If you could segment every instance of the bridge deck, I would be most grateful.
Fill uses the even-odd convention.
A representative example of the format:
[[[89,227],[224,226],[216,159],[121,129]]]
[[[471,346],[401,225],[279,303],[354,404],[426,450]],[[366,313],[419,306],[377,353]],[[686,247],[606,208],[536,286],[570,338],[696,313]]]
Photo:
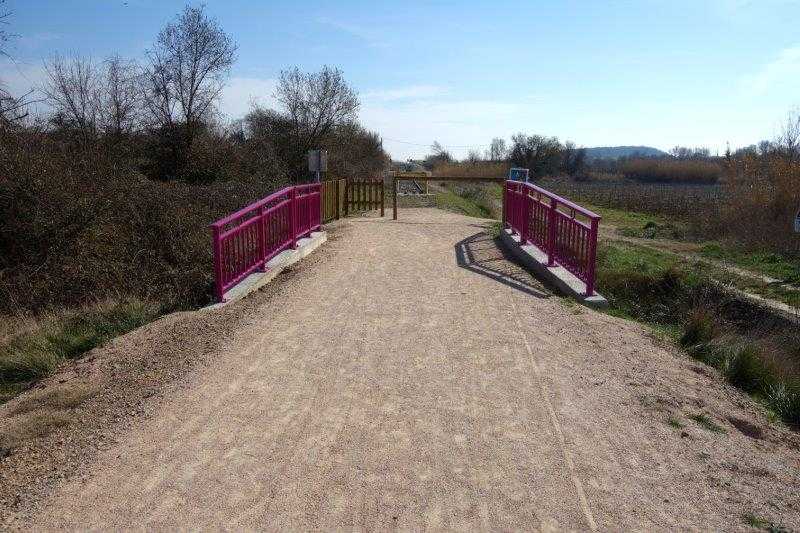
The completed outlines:
[[[119,528],[328,528],[589,529],[707,527],[738,527],[742,513],[757,503],[787,497],[775,479],[787,464],[733,429],[724,437],[688,424],[684,435],[666,423],[670,415],[684,417],[701,410],[719,418],[726,412],[748,417],[735,403],[743,400],[713,378],[690,370],[696,365],[651,340],[640,326],[566,303],[506,259],[485,231],[485,222],[435,210],[406,209],[400,221],[363,217],[342,222],[322,251],[325,260],[302,265],[273,298],[259,293],[250,297],[263,300],[251,323],[235,333],[228,348],[169,397],[153,418],[134,428],[87,470],[87,475],[60,487],[35,526]],[[735,481],[709,483],[709,468],[726,458],[734,458],[740,468]]]

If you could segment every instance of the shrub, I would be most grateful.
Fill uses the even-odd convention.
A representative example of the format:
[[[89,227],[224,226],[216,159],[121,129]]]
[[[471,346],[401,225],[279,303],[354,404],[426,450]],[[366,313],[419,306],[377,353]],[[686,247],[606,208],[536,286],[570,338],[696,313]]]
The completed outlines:
[[[762,393],[775,383],[776,379],[774,370],[769,368],[758,347],[750,343],[741,343],[732,347],[726,360],[725,371],[726,376],[733,385],[747,392],[754,393]]]
[[[772,410],[786,422],[795,426],[800,426],[800,382],[796,379],[788,382],[779,382],[771,385],[768,389],[766,395],[766,401]]]
[[[800,235],[793,231],[794,216],[800,208],[800,158],[787,156],[780,152],[769,152],[760,155],[749,153],[728,159],[726,188],[729,201],[725,203],[718,223],[712,228],[719,234],[737,243],[750,251],[769,251],[784,255],[800,257]]]
[[[695,349],[709,342],[718,336],[720,329],[716,315],[706,307],[699,307],[691,310],[689,314],[684,328],[684,332],[680,340],[681,345],[688,349]]]

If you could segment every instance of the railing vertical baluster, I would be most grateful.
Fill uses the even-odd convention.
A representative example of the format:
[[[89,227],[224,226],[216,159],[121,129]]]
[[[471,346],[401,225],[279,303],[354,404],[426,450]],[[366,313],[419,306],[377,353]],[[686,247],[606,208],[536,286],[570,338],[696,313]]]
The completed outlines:
[[[526,194],[521,196],[520,225],[520,244],[525,245],[527,241],[528,231],[527,224],[530,206],[530,196]]]
[[[557,200],[553,197],[550,202],[548,213],[548,232],[546,244],[546,252],[548,256],[548,266],[555,266],[556,227],[557,221]]]
[[[596,258],[598,231],[599,220],[593,217],[591,221],[589,239],[588,263],[586,285],[587,286],[586,293],[587,296],[593,296],[595,288],[596,264],[595,266]]]
[[[220,233],[221,229],[219,226],[212,226],[212,243],[213,263],[215,279],[215,297],[217,302],[223,302],[223,273],[222,262],[223,258],[222,253],[222,246]]]
[[[289,204],[290,218],[290,244],[293,249],[297,247],[297,210],[296,187],[292,187],[290,191],[290,200]]]
[[[260,208],[260,220],[258,224],[259,251],[258,249],[259,259],[262,264],[261,271],[266,270],[267,240],[267,232],[266,225],[268,220],[264,209]]]

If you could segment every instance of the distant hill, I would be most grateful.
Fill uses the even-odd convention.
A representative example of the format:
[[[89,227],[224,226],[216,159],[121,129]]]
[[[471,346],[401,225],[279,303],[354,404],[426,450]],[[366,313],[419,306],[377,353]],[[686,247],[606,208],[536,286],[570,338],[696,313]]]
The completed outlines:
[[[638,156],[650,157],[657,156],[664,156],[668,154],[656,148],[645,146],[615,146],[613,147],[594,147],[586,149],[587,159],[617,159],[621,157]]]

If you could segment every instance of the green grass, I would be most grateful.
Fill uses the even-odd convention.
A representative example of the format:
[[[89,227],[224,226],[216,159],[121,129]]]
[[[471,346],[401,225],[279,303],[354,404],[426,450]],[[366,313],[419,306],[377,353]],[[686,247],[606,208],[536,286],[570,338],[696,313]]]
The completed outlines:
[[[611,313],[617,316],[634,319],[661,326],[678,323],[680,319],[682,308],[681,302],[690,291],[688,284],[693,280],[679,269],[679,258],[673,255],[648,248],[624,243],[602,244],[598,253],[597,272],[598,291],[609,299],[611,306]]]
[[[697,245],[697,257],[723,261],[752,272],[781,280],[795,285],[800,284],[800,261],[772,253],[753,253],[740,250],[722,243],[713,242]],[[685,222],[677,221],[657,215],[586,205],[603,217],[602,223],[616,227],[618,233],[624,236],[657,240],[682,241],[693,240],[688,226]],[[740,275],[720,267],[697,263],[693,268],[720,282],[732,285],[744,291],[752,293],[796,307],[800,307],[800,292],[780,284],[769,283],[747,276]],[[671,250],[669,243],[653,244],[664,248],[664,253],[680,254]]]
[[[702,413],[691,415],[688,418],[692,420],[705,429],[712,432],[722,434],[727,433],[726,429],[714,422],[711,418],[706,415]]]
[[[764,252],[751,253],[729,247],[719,243],[706,243],[700,250],[701,255],[708,258],[723,260],[752,271],[793,284],[800,284],[800,260],[788,258],[774,253]]]
[[[685,427],[685,426],[678,418],[674,416],[670,416],[667,420],[667,424],[671,427],[675,428],[676,429],[681,429]]]
[[[745,513],[742,517],[744,524],[750,527],[772,533],[782,533],[792,531],[789,529],[775,524],[752,513]]]
[[[491,209],[484,204],[479,198],[469,196],[463,193],[459,194],[449,189],[445,188],[436,195],[436,206],[441,209],[454,212],[468,216],[480,218],[492,218]]]
[[[487,229],[488,232],[492,237],[497,238],[500,236],[502,229],[503,225],[501,221],[494,221],[490,223]]]
[[[6,401],[31,384],[52,374],[63,361],[75,358],[117,336],[132,330],[151,321],[161,313],[158,304],[129,300],[118,303],[107,303],[43,319],[28,331],[6,340],[0,347],[0,401]]]
[[[796,370],[796,362],[800,354],[800,337],[780,337],[775,333],[765,333],[758,329],[758,320],[747,319],[731,324],[737,312],[749,317],[747,304],[723,292],[719,285],[719,281],[742,283],[734,275],[707,265],[688,262],[673,254],[634,244],[614,242],[602,244],[598,257],[598,291],[609,299],[611,314],[644,322],[668,339],[673,339],[695,358],[718,369],[731,384],[753,395],[780,418],[791,425],[800,426],[800,378]],[[725,313],[719,305],[728,302]]]
[[[590,204],[582,204],[587,208],[602,216],[601,224],[615,226],[620,234],[625,236],[653,239],[685,240],[690,233],[686,224],[663,216],[603,207]]]

